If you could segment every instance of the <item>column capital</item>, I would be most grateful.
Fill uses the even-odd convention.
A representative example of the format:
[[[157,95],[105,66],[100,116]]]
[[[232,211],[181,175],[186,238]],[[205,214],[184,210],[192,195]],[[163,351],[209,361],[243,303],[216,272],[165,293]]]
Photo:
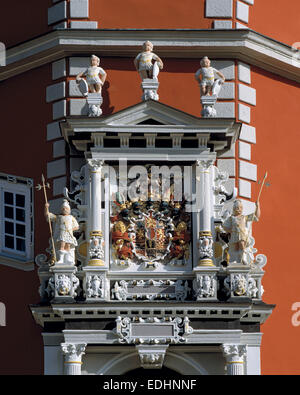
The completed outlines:
[[[200,160],[196,160],[196,164],[197,166],[202,168],[205,172],[205,170],[209,170],[212,165],[213,167],[215,160],[213,159],[198,159]]]
[[[222,344],[222,348],[223,354],[226,359],[228,363],[240,362],[246,353],[247,349],[246,345],[238,344]]]
[[[62,351],[65,356],[65,374],[68,375],[81,375],[82,355],[85,353],[86,343],[61,343],[61,347]]]
[[[226,360],[226,363],[227,375],[244,375],[244,356],[246,353],[247,349],[246,345],[236,344],[223,344],[222,346],[223,354]]]
[[[65,356],[65,362],[68,363],[73,363],[71,362],[77,363],[81,363],[81,360],[82,356],[85,352],[86,347],[87,343],[61,343],[61,347],[62,351]]]
[[[89,166],[92,171],[96,171],[97,172],[101,170],[104,164],[104,160],[100,159],[96,159],[92,158],[93,159],[87,159],[88,166]]]

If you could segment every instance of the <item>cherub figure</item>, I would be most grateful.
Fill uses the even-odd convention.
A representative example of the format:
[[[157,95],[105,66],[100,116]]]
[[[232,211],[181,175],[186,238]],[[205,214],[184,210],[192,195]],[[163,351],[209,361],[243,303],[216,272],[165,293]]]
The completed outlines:
[[[238,263],[245,263],[244,254],[246,250],[249,246],[251,233],[251,228],[252,222],[255,222],[259,220],[261,214],[259,202],[256,202],[256,209],[254,213],[249,215],[242,215],[243,207],[241,199],[236,199],[233,204],[233,210],[232,215],[227,218],[224,222],[223,227],[226,232],[230,233],[229,250],[230,262],[236,261]]]
[[[205,56],[200,62],[201,68],[197,70],[195,74],[195,78],[198,82],[200,86],[200,90],[201,96],[208,95],[213,93],[213,89],[215,82],[215,72],[221,79],[221,80],[222,85],[225,81],[225,76],[219,71],[211,66],[211,62],[207,56]],[[200,80],[200,76],[202,77]]]
[[[89,67],[84,71],[80,73],[76,76],[76,81],[78,85],[82,79],[83,76],[85,76],[89,89],[91,93],[101,93],[102,87],[106,79],[107,74],[104,70],[103,68],[99,67],[100,62],[100,58],[94,55],[92,55],[90,59],[91,61],[90,67]],[[88,93],[84,94],[87,96]]]
[[[75,217],[70,214],[71,210],[70,206],[67,200],[65,198],[61,207],[61,214],[57,215],[49,212],[49,203],[45,203],[45,214],[47,222],[48,218],[55,223],[53,238],[58,248],[57,255],[57,263],[64,263],[65,259],[65,255],[69,254],[73,248],[74,249],[77,245],[77,241],[73,234],[73,232],[79,229],[79,225]]]
[[[153,52],[153,45],[150,41],[146,41],[143,45],[143,52],[139,53],[134,60],[134,64],[141,77],[142,80],[150,78],[156,80],[160,69],[163,69],[163,63],[161,59]]]

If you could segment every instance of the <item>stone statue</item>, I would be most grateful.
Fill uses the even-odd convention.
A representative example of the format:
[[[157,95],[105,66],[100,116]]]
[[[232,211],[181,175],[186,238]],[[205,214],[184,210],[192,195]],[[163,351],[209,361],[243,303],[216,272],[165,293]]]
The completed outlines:
[[[112,235],[113,245],[116,251],[118,258],[121,259],[128,260],[126,259],[132,258],[132,252],[131,241],[128,234],[126,225],[125,225],[123,221],[117,221],[114,226],[113,228]]]
[[[197,70],[195,74],[195,78],[198,82],[200,86],[200,92],[201,96],[209,95],[214,95],[218,96],[221,86],[225,81],[225,76],[219,71],[211,66],[211,62],[206,55],[200,62],[201,68]],[[221,78],[221,81],[215,79],[215,73]],[[200,78],[201,75],[201,80]]]
[[[76,76],[76,80],[77,84],[81,84],[79,83],[84,79],[81,77],[85,76],[88,87],[91,93],[99,93],[101,94],[102,87],[106,79],[107,74],[104,70],[103,68],[99,67],[100,62],[100,58],[94,55],[92,55],[90,59],[91,59],[90,67],[89,67],[84,71],[80,73]],[[88,96],[88,92],[89,91],[85,90],[82,92],[84,96]],[[79,88],[80,90],[80,85]]]
[[[184,221],[180,221],[176,228],[174,232],[174,235],[172,239],[172,244],[170,250],[170,256],[171,258],[188,260],[189,258],[189,247],[190,235],[188,231],[187,230],[187,225]]]
[[[55,223],[53,238],[58,250],[57,253],[57,263],[61,264],[65,263],[74,265],[75,263],[73,254],[75,246],[77,246],[77,241],[73,234],[73,232],[79,229],[79,225],[75,217],[70,214],[71,210],[70,206],[67,200],[65,198],[61,207],[61,214],[57,215],[49,212],[49,203],[45,203],[45,212],[46,220],[49,220]]]
[[[242,200],[236,199],[233,204],[233,210],[232,215],[227,218],[224,222],[223,226],[224,230],[230,234],[229,244],[229,248],[228,252],[230,257],[229,262],[234,262],[246,264],[244,254],[249,246],[250,242],[251,230],[252,222],[259,220],[261,213],[260,209],[260,205],[258,201],[256,203],[256,208],[255,213],[248,215],[242,215],[243,209]]]
[[[134,64],[141,77],[142,81],[146,79],[152,79],[157,80],[158,75],[160,70],[163,69],[163,63],[161,59],[153,52],[153,45],[150,41],[146,41],[143,45],[143,52],[139,53],[134,60]]]

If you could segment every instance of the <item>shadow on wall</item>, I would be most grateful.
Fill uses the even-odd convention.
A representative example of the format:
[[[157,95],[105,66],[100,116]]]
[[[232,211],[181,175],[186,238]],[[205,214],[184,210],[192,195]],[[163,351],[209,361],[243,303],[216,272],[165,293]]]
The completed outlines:
[[[110,106],[110,96],[109,92],[110,82],[106,80],[102,88],[102,95],[103,99],[102,110],[105,115],[109,115],[113,113],[115,107],[114,106]]]

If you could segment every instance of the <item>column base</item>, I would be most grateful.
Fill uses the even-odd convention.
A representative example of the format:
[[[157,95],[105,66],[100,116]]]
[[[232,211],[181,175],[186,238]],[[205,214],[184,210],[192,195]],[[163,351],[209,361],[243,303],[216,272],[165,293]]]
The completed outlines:
[[[105,262],[103,260],[99,259],[91,259],[90,261],[89,259],[88,266],[105,266]]]
[[[215,267],[215,266],[212,259],[208,258],[203,258],[205,259],[200,259],[198,262],[197,268],[198,267]]]

